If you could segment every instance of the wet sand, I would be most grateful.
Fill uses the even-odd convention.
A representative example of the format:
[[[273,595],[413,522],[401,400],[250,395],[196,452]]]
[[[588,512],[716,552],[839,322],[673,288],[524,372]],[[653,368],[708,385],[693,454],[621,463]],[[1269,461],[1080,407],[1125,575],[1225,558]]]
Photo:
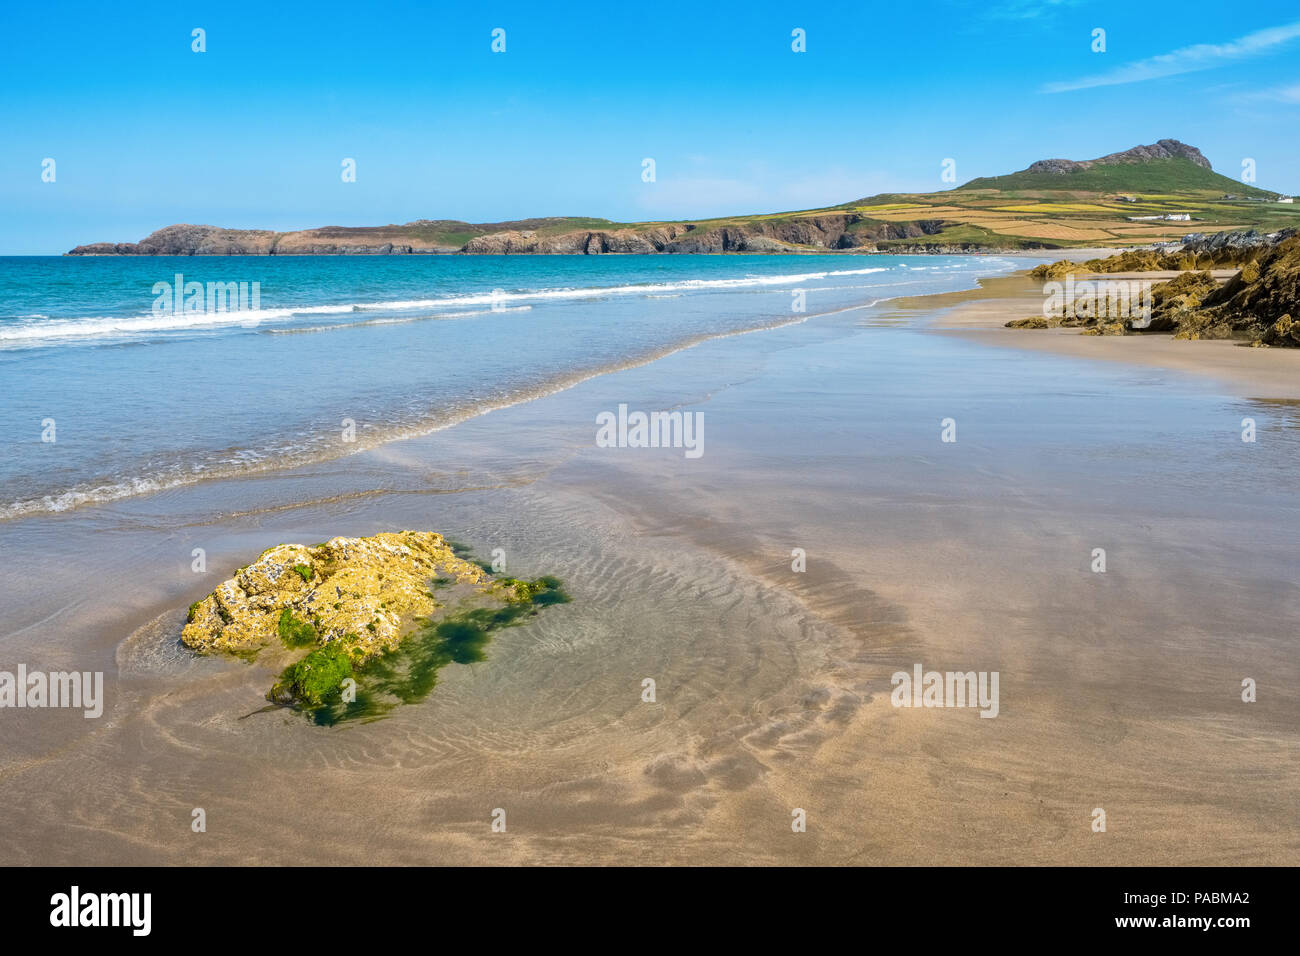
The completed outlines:
[[[3,667],[104,669],[108,703],[102,719],[55,711],[7,711],[0,755],[0,827],[11,863],[325,863],[1294,864],[1300,861],[1300,610],[1293,599],[1300,519],[1292,492],[1300,419],[1278,367],[1243,382],[1188,374],[1194,367],[1093,360],[1092,345],[1121,351],[1146,341],[1085,338],[1059,348],[1024,344],[1046,333],[974,328],[1008,306],[986,289],[956,313],[952,301],[892,303],[704,344],[447,430],[328,463],[251,480],[218,482],[0,526]],[[511,575],[558,574],[575,600],[494,637],[483,663],[447,667],[431,697],[375,723],[322,729],[287,711],[261,713],[271,672],[262,664],[194,657],[175,644],[185,607],[270,544],[405,528],[441,531],[486,555],[503,547]],[[705,452],[594,447],[595,415],[619,404],[704,413]],[[890,674],[913,667],[1001,673],[1000,715],[983,720],[975,709],[902,709],[890,705]],[[1236,432],[1244,414],[1259,418],[1260,441],[1246,446]],[[1259,702],[1241,702],[1242,678],[1259,681]],[[1107,573],[1089,570],[1094,547],[1107,548]],[[956,419],[958,442],[940,441],[943,418]],[[793,809],[807,811],[807,833],[791,832]],[[207,832],[190,831],[195,807],[207,811]],[[807,551],[807,571],[791,571],[793,548]],[[507,811],[507,832],[491,832],[495,808]],[[1096,807],[1107,811],[1107,832],[1091,830]],[[207,572],[191,570],[195,547],[206,551]],[[656,681],[656,702],[642,701],[643,679]]]
[[[1279,399],[1300,399],[1300,350],[1277,348],[1257,349],[1239,341],[1225,340],[1182,341],[1165,334],[1126,336],[1083,336],[1078,328],[1006,329],[1005,322],[1041,313],[1043,298],[1040,284],[1021,275],[985,279],[978,294],[918,297],[896,303],[897,307],[926,311],[939,310],[930,327],[990,345],[1048,352],[1069,357],[1125,363],[1180,372],[1212,379],[1233,395]],[[1118,273],[1105,276],[1109,279],[1164,279],[1178,274],[1172,273]],[[1216,279],[1234,275],[1234,270],[1215,270]]]

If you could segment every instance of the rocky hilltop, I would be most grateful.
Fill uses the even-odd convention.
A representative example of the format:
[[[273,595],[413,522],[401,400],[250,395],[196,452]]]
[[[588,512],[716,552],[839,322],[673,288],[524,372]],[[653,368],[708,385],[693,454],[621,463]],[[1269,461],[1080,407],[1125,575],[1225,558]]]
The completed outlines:
[[[1134,147],[1125,151],[1113,153],[1093,160],[1075,161],[1064,159],[1047,159],[1034,162],[1023,172],[1034,173],[1046,172],[1062,174],[1106,165],[1127,165],[1167,159],[1184,159],[1207,170],[1212,169],[1211,163],[1197,148],[1173,139],[1161,139],[1154,144]]]

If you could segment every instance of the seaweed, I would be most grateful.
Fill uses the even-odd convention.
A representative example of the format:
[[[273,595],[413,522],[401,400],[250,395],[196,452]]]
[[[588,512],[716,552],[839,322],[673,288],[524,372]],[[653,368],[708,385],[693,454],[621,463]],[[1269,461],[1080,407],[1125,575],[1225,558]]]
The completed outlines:
[[[398,706],[422,701],[436,686],[439,671],[450,663],[469,664],[486,660],[486,648],[494,631],[521,623],[542,608],[571,601],[558,578],[548,575],[530,583],[507,579],[517,595],[525,591],[527,595],[496,608],[486,607],[467,610],[436,621],[426,621],[392,650],[352,668],[347,674],[325,670],[318,661],[310,672],[315,690],[334,679],[333,690],[310,698],[298,692],[302,685],[296,674],[285,673],[279,686],[289,689],[294,707],[306,713],[317,725],[328,726],[356,720],[367,721],[382,718]],[[356,676],[355,699],[345,700],[339,685],[346,676]]]
[[[291,648],[305,647],[314,645],[317,640],[317,629],[313,624],[297,619],[290,608],[286,607],[281,612],[277,628],[279,636],[284,646]]]
[[[304,708],[320,707],[330,700],[341,696],[343,682],[353,674],[352,652],[344,645],[344,641],[335,641],[318,648],[284,670],[281,677],[268,696],[275,701],[291,701]]]

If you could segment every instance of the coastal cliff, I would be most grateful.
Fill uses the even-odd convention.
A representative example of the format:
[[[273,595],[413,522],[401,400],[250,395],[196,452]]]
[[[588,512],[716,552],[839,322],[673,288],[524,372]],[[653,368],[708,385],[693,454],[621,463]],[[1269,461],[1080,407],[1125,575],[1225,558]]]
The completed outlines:
[[[184,224],[168,226],[135,243],[97,243],[75,247],[68,255],[333,255],[356,254],[400,255],[460,252],[471,254],[552,254],[567,255],[742,252],[769,253],[844,250],[875,252],[879,240],[920,240],[943,229],[943,220],[931,219],[897,222],[876,221],[855,212],[838,215],[814,216],[722,226],[688,223],[630,227],[611,223],[608,229],[563,229],[564,220],[492,224],[492,228],[454,221],[436,222],[437,234],[426,219],[401,226],[344,228],[334,227],[285,233]],[[459,247],[440,240],[442,235],[475,234]]]

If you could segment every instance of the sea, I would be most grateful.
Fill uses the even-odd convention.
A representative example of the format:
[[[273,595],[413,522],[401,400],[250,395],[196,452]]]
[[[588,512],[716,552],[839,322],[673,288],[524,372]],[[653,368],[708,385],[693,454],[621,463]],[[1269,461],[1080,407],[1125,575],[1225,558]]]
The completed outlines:
[[[196,483],[318,462],[443,428],[714,338],[776,326],[894,297],[972,288],[977,277],[1008,272],[1027,263],[997,256],[450,256],[2,257],[0,263],[0,422],[6,454],[0,458],[0,520],[66,510]]]

